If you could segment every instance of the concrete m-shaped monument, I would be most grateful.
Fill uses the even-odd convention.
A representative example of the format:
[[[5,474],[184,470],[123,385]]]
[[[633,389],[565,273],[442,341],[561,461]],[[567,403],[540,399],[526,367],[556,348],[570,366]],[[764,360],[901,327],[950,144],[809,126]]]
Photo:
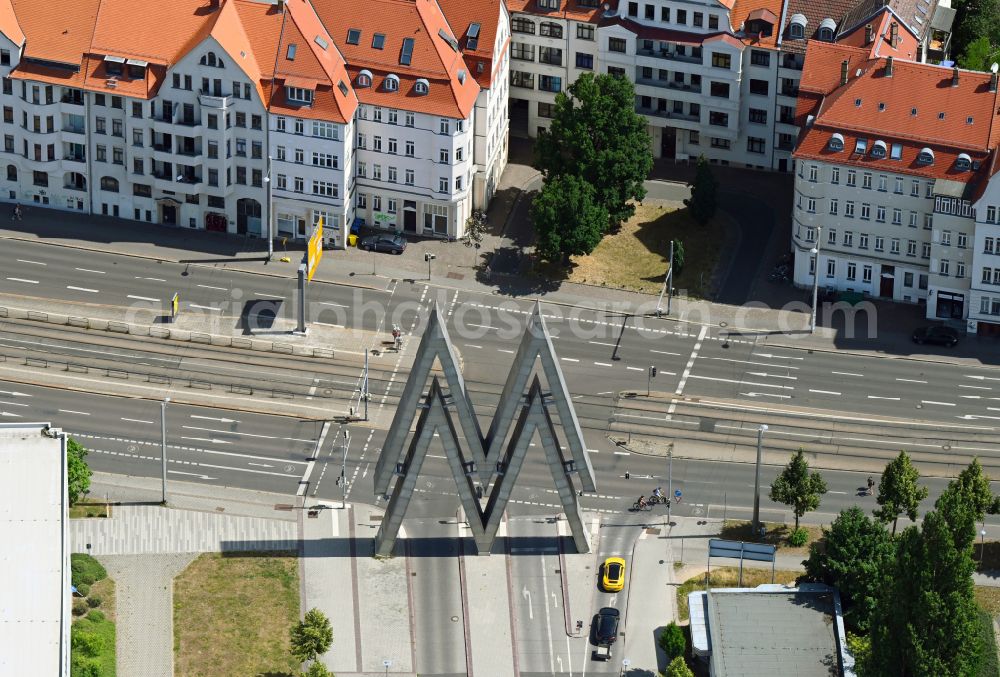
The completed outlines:
[[[584,491],[596,492],[592,466],[584,445],[581,428],[538,303],[528,319],[528,323],[487,435],[483,435],[467,392],[446,327],[437,307],[433,308],[381,454],[375,468],[375,492],[387,495],[393,477],[398,475],[375,542],[378,555],[391,555],[424,459],[436,432],[440,439],[479,552],[488,554],[534,434],[538,435],[579,552],[589,552],[589,545],[572,479],[576,475]],[[566,458],[547,406],[554,403],[571,458]],[[476,495],[475,477],[491,492],[484,511]],[[540,360],[550,393],[543,392],[541,381],[534,368]],[[436,359],[440,366],[449,392],[445,391],[438,376],[430,376]],[[467,456],[450,410],[455,410],[465,443]],[[407,436],[419,412],[411,442],[406,446]],[[423,394],[429,378],[430,388]]]

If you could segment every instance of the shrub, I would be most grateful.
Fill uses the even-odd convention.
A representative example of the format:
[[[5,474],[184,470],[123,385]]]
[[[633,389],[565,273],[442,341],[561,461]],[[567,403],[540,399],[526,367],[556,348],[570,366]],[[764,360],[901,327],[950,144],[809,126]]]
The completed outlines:
[[[669,663],[666,673],[666,677],[694,677],[694,674],[687,665],[683,657],[684,656],[678,656]]]
[[[76,584],[77,591],[82,597],[86,597],[89,593],[90,589],[90,584],[83,582]]]
[[[89,608],[85,601],[79,600],[73,604],[72,611],[73,615],[78,616],[82,616],[86,614]]]
[[[682,630],[674,621],[667,625],[661,634],[658,642],[659,646],[666,654],[669,662],[678,657],[683,657],[686,650],[686,641]]]
[[[803,528],[799,528],[792,531],[789,536],[788,539],[789,544],[794,547],[799,547],[804,546],[808,539],[808,531]]]
[[[87,598],[87,603],[90,608],[94,608],[99,607],[102,603],[102,598],[98,596],[92,596]]]
[[[312,663],[306,671],[302,673],[302,677],[333,677],[333,673],[328,670],[325,665],[317,660]]]
[[[94,632],[78,631],[74,628],[71,638],[71,642],[73,650],[85,656],[92,657],[98,657],[104,648],[104,641],[102,637]]]
[[[98,610],[91,610],[87,616],[87,620],[97,624],[105,621],[106,617],[104,613]]]
[[[78,586],[80,582],[86,583],[89,585],[106,578],[108,573],[102,564],[96,559],[89,555],[82,553],[73,553],[71,556],[71,567],[73,578],[73,584]]]
[[[102,677],[101,667],[99,662],[96,659],[79,655],[72,655],[71,672],[72,677]]]

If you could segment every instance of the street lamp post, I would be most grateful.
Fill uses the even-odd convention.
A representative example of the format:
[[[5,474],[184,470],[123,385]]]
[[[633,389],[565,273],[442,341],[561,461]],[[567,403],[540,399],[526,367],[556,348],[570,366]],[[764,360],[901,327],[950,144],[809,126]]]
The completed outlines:
[[[266,198],[268,206],[267,214],[266,235],[268,248],[267,253],[267,262],[271,261],[273,254],[273,206],[271,180],[272,178],[272,158],[269,154],[268,159],[267,171],[263,181],[266,183],[267,193]]]
[[[647,397],[650,397],[651,391],[651,379],[657,375],[657,366],[649,366],[647,374]]]
[[[346,461],[350,439],[350,434],[348,430],[344,430],[343,452],[342,459],[341,485],[342,491],[342,509],[346,509],[346,489],[347,485],[346,476]]]
[[[818,290],[818,281],[820,272],[819,255],[821,243],[821,236],[822,226],[817,226],[816,230],[817,234],[816,245],[810,251],[814,258],[815,263],[813,268],[814,278],[812,304],[810,332],[814,333],[816,328],[817,316]]]
[[[667,505],[668,519],[667,523],[668,529],[671,525],[671,511],[672,503],[674,500],[674,496],[672,486],[672,455],[674,444],[672,441],[668,447],[668,488]]]
[[[674,248],[674,240],[670,241],[670,254],[668,270],[664,280],[663,286],[659,295],[655,312],[656,316],[660,317],[662,313],[661,306],[664,294],[669,290],[669,294],[667,304],[667,315],[670,314],[671,301],[673,288],[672,274],[673,270]]]
[[[167,502],[167,469],[166,452],[167,448],[166,433],[166,408],[171,398],[167,397],[161,403],[161,469],[162,491],[161,502],[165,505]]]
[[[762,456],[762,444],[764,432],[769,428],[766,424],[761,424],[758,429],[756,462],[755,473],[754,497],[752,527],[755,536],[759,533],[760,525],[759,513],[760,493],[760,475]]]
[[[436,255],[431,253],[425,253],[424,256],[426,263],[427,261],[428,273],[428,281],[432,280],[431,279],[431,262],[436,259]]]

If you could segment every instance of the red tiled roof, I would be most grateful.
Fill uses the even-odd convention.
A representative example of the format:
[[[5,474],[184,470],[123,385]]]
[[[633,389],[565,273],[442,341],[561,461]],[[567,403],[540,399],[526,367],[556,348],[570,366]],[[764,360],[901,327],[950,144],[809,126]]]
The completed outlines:
[[[848,72],[850,77],[854,77],[855,71],[869,60],[867,50],[835,43],[827,43],[812,39],[809,43],[806,61],[806,66],[803,70],[799,86],[801,91],[825,94],[832,92],[839,85],[841,77],[841,66],[844,59],[849,62]]]
[[[23,44],[25,40],[25,36],[16,16],[13,7],[12,0],[0,0],[0,32],[9,38],[14,44],[19,46]]]
[[[53,3],[36,0],[13,0],[13,6],[18,22],[26,37],[24,57],[71,64],[81,64],[85,53],[89,52],[101,0],[76,0],[64,2],[54,7]]]
[[[437,0],[440,6],[459,41],[469,71],[474,74],[481,87],[488,88],[492,85],[494,74],[493,52],[501,14],[505,11],[502,0]],[[477,47],[474,51],[469,49],[468,29],[474,23],[478,23],[480,27]]]
[[[560,0],[559,10],[549,10],[539,8],[537,0],[506,0],[507,7],[510,12],[526,13],[541,16],[574,20],[579,22],[598,23],[602,18],[604,13],[603,2],[598,3],[596,7],[581,4],[576,0]],[[616,10],[620,0],[608,0],[611,9]]]
[[[771,35],[762,37],[754,35],[748,35],[744,38],[746,42],[759,46],[773,48],[776,44],[780,31],[779,20],[778,18],[781,14],[783,0],[736,0],[730,13],[730,21],[734,30],[740,31],[746,22],[757,20],[764,20],[772,25]]]

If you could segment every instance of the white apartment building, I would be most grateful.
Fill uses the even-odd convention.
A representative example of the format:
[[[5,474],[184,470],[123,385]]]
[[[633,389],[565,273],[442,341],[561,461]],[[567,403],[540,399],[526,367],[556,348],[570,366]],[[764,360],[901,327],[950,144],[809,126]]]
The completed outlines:
[[[886,58],[871,61],[866,50],[841,45],[810,43],[802,89],[814,98],[803,103],[810,120],[797,147],[792,245],[795,254],[794,283],[811,287],[817,273],[820,286],[905,302],[925,303],[928,318],[963,320],[970,316],[970,283],[976,276],[974,253],[986,245],[976,226],[974,193],[986,183],[1000,125],[995,77]]]
[[[473,207],[488,204],[507,158],[506,129],[506,10],[484,3],[462,8],[466,14],[484,11],[482,50],[466,28],[464,51],[436,1],[375,0],[381,9],[332,2],[228,0],[188,0],[144,6],[145,20],[136,25],[134,5],[121,0],[85,0],[54,8],[23,0],[0,0],[0,67],[5,127],[0,192],[7,200],[162,224],[266,237],[269,231],[288,238],[305,239],[322,217],[328,246],[341,247],[355,218],[422,235],[458,238]],[[380,22],[393,15],[391,26],[422,27],[413,37],[404,29],[381,32]],[[491,85],[482,94],[477,78]]]
[[[978,199],[973,203],[975,224],[972,245],[972,258],[970,282],[970,301],[968,311],[968,332],[983,335],[1000,336],[1000,154],[995,149],[987,173],[989,178],[985,185],[980,185]]]

